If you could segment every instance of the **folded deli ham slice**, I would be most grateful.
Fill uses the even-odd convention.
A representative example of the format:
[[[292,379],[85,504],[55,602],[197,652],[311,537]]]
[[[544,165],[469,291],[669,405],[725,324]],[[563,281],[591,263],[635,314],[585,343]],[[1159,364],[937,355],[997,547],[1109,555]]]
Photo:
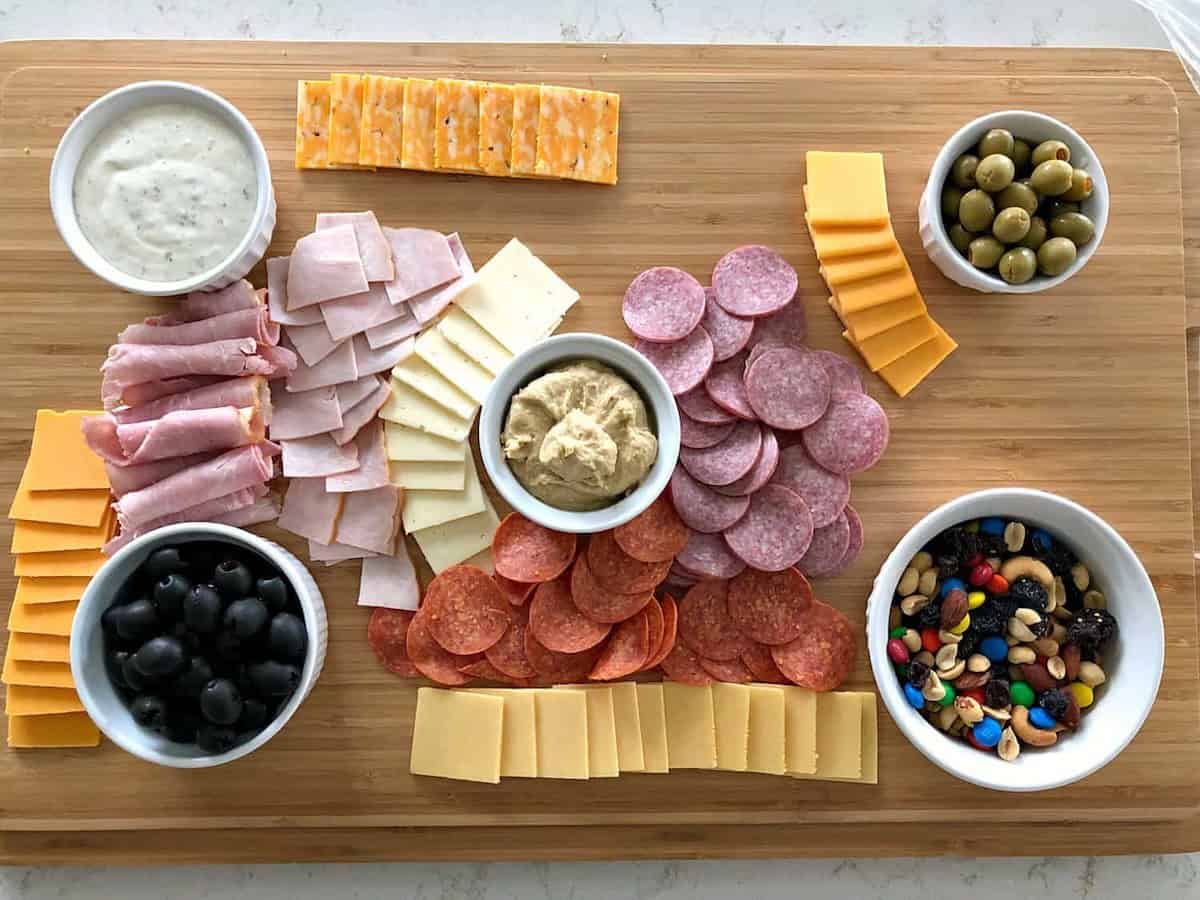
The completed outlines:
[[[397,316],[385,323],[369,327],[364,334],[370,348],[380,348],[418,334],[423,324],[413,313],[409,303],[407,301],[391,305]]]
[[[269,425],[273,414],[271,397],[267,380],[262,376],[249,376],[241,378],[227,379],[178,393],[169,395],[135,406],[120,408],[111,413],[118,424],[127,424],[162,418],[169,413],[182,410],[209,409],[228,406],[241,408],[250,407],[258,409],[265,422]]]
[[[81,421],[84,438],[89,447],[108,462],[118,465],[133,465],[205,451],[226,449],[261,442],[265,437],[265,427],[261,415],[253,408],[220,407],[213,409],[183,410],[170,413],[159,419],[120,425],[110,414],[86,417]]]
[[[358,464],[357,446],[350,442],[340,447],[329,434],[320,434],[311,437],[282,441],[283,475],[289,478],[322,478],[355,469]]]
[[[382,419],[372,418],[371,422],[359,431],[354,442],[357,449],[358,465],[355,469],[326,478],[326,490],[333,492],[348,492],[370,490],[389,485],[389,462],[384,435]]]
[[[358,605],[415,611],[419,606],[420,589],[414,568],[406,547],[401,540],[394,556],[378,555],[363,559],[358,600]]]
[[[343,414],[343,424],[340,428],[330,433],[334,441],[340,445],[345,444],[353,439],[363,427],[373,420],[378,412],[387,402],[391,394],[391,388],[388,382],[380,381],[378,387],[366,398]]]
[[[346,498],[337,527],[336,538],[338,542],[385,554],[392,553],[400,521],[400,505],[401,493],[398,488],[390,485],[378,489],[341,494]]]
[[[235,527],[243,528],[262,523],[273,521],[280,515],[281,505],[277,495],[269,494],[256,500],[248,506],[233,510],[213,516],[210,521]]]
[[[161,315],[149,317],[144,320],[146,325],[161,326],[170,326],[193,322],[240,310],[261,308],[264,299],[254,289],[249,282],[243,279],[220,290],[212,292],[192,292],[169,312]]]
[[[287,309],[294,311],[329,300],[366,291],[368,284],[353,225],[345,224],[314,232],[299,239],[290,255],[287,283]]]
[[[290,480],[278,521],[279,526],[299,536],[324,544],[333,544],[345,498],[351,495],[326,492],[324,478],[295,478]]]
[[[461,274],[446,236],[432,230],[413,228],[383,228],[384,233],[391,247],[394,259],[398,261],[395,279],[388,282],[386,286],[387,292],[393,303],[398,303],[451,281]]]
[[[329,544],[323,544],[309,539],[308,544],[309,559],[314,562],[320,562],[327,566],[348,560],[361,559],[377,556],[373,551],[367,550],[336,542]]]
[[[316,220],[316,231],[349,224],[353,227],[361,260],[368,281],[375,282],[391,281],[396,275],[390,246],[373,211],[347,213],[318,213]]]
[[[303,392],[289,392],[279,383],[271,392],[272,416],[268,431],[273,440],[297,439],[327,432],[341,428],[343,421],[337,391],[332,385]]]
[[[394,344],[372,348],[369,344],[364,335],[356,335],[353,339],[356,364],[359,375],[376,374],[389,371],[413,352],[415,341],[411,336]]]
[[[290,346],[294,347],[304,364],[311,367],[316,365],[338,349],[342,342],[334,340],[322,319],[314,324],[288,326],[287,335]]]
[[[336,385],[337,399],[343,417],[351,409],[364,399],[374,392],[383,381],[377,375],[367,375],[352,381]]]
[[[279,339],[279,326],[270,321],[266,307],[258,306],[251,308],[241,309],[178,325],[156,325],[137,323],[127,326],[118,336],[118,343],[139,344],[192,345],[221,340],[248,337],[267,344],[276,344]]]
[[[324,323],[319,307],[314,306],[292,311],[287,309],[287,283],[290,257],[276,257],[266,260],[268,284],[268,306],[271,320],[279,324],[289,326],[302,326]]]
[[[444,285],[424,291],[407,299],[408,307],[417,320],[423,325],[432,321],[460,294],[475,281],[475,270],[458,233],[451,233],[446,240],[458,270],[458,276]]]
[[[203,502],[183,510],[147,522],[133,529],[123,531],[106,544],[103,550],[108,556],[135,538],[158,528],[181,522],[213,521],[215,517],[248,507],[268,495],[268,489],[264,483],[241,489]]]
[[[359,376],[355,356],[353,341],[347,340],[339,344],[335,350],[315,365],[310,366],[301,361],[287,379],[286,390],[294,392],[308,391],[320,387],[358,380]]]
[[[404,315],[390,301],[387,293],[382,284],[373,284],[364,292],[323,302],[319,307],[327,329],[333,341],[339,341],[375,326],[385,324]]]
[[[136,465],[120,466],[105,462],[105,468],[113,494],[119,498],[129,493],[149,486],[175,473],[215,458],[218,452],[205,452]]]

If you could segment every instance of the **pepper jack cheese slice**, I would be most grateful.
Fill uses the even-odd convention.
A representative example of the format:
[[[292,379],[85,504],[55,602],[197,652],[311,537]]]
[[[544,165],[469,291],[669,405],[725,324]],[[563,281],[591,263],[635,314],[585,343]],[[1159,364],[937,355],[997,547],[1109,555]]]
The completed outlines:
[[[747,763],[747,770],[764,774],[781,775],[786,774],[786,725],[785,700],[782,688],[774,685],[750,685],[748,689],[749,695],[749,737]]]
[[[842,313],[838,307],[836,298],[829,298],[830,306],[835,310],[852,339],[857,343],[879,334],[917,317],[926,314],[927,310],[925,303],[918,293],[908,297],[852,313]]]
[[[897,244],[888,249],[860,256],[832,259],[820,266],[820,273],[830,288],[836,288],[849,283],[895,271],[906,267],[906,259]]]
[[[404,92],[407,79],[367,74],[363,76],[362,85],[363,91],[358,163],[363,166],[400,167],[402,163]]]
[[[394,461],[431,462],[464,462],[467,446],[465,442],[451,442],[426,432],[410,428],[388,421],[385,425],[385,435],[389,459]]]
[[[22,554],[15,557],[14,574],[20,577],[32,576],[36,577],[93,576],[107,559],[99,550],[72,550],[49,553]]]
[[[422,430],[452,442],[463,442],[469,433],[472,420],[457,416],[406,384],[392,378],[390,384],[392,390],[389,398],[378,414],[381,418],[415,429]]]
[[[50,715],[63,713],[86,712],[74,688],[42,687],[33,687],[21,685],[11,685],[6,688],[5,712],[9,717],[17,716]]]
[[[435,574],[449,567],[489,550],[493,536],[500,522],[490,503],[485,499],[485,508],[483,512],[412,533],[426,560]],[[484,569],[479,561],[472,560],[472,564]]]
[[[436,88],[433,80],[410,78],[406,81],[404,93],[401,166],[406,169],[432,171],[435,167],[434,147],[435,141]]]
[[[717,682],[711,686],[716,742],[717,768],[729,771],[746,771],[748,763],[748,746],[750,738],[750,689],[747,685]]]
[[[918,289],[910,270],[906,264],[902,269],[867,279],[846,284],[839,288],[834,288],[833,292],[841,312],[849,314],[904,298],[917,293]]]
[[[507,176],[511,174],[511,157],[513,126],[514,89],[510,85],[491,83],[481,84],[479,96],[479,121],[478,160],[480,169],[486,174],[496,176]]]
[[[449,491],[459,492],[465,489],[467,468],[463,459],[455,462],[437,462],[415,461],[393,462],[390,467],[390,482],[394,485],[408,490]]]
[[[540,107],[540,89],[539,85],[517,84],[513,86],[513,118],[511,142],[511,174],[515,176],[532,176],[536,173],[538,124]]]
[[[25,475],[28,480],[28,489],[33,491],[109,489],[109,484],[103,460],[86,446],[82,435],[81,422],[84,417],[100,414],[93,411],[75,411],[57,412],[46,409],[38,409],[36,416],[33,438]]]
[[[17,660],[37,662],[48,662],[69,663],[69,637],[65,636],[48,635],[14,632],[9,634],[7,656]]]
[[[330,120],[328,150],[328,159],[331,164],[344,165],[359,165],[360,137],[363,103],[363,82],[360,74],[333,73],[331,77],[330,100]]]
[[[717,752],[712,690],[710,685],[699,687],[664,681],[662,685],[669,761],[671,769],[684,768],[713,769],[717,767]]]
[[[104,519],[110,507],[111,496],[108,488],[85,490],[49,490],[34,492],[29,488],[30,472],[27,463],[8,513],[8,518],[22,520],[88,527],[98,526]]]
[[[75,688],[69,663],[19,660],[10,653],[6,656],[0,679],[4,684],[49,687]]]
[[[99,746],[100,731],[85,713],[62,713],[64,714],[29,716],[8,716],[7,746],[14,748],[78,748]]]
[[[812,224],[838,226],[887,223],[889,219],[882,154],[815,151],[807,151],[806,156],[806,213]]]
[[[297,88],[297,105],[295,167],[299,169],[324,169],[329,167],[329,130],[331,107],[331,81],[299,80]]]
[[[504,702],[500,777],[537,777],[537,750],[536,727],[533,692],[528,690],[498,689],[479,688],[472,691],[502,698]]]
[[[900,358],[934,337],[937,332],[937,326],[928,315],[922,315],[858,343],[854,342],[846,331],[842,335],[857,349],[873,372],[877,371]]]
[[[442,170],[480,172],[479,154],[480,82],[442,78],[436,80],[436,115],[434,161],[437,169]]]
[[[640,728],[644,763],[643,771],[650,773],[667,773],[669,769],[669,760],[663,692],[663,684],[659,683],[640,684],[636,684]]]
[[[786,769],[789,774],[815,774],[817,761],[816,744],[816,712],[817,706],[816,693],[809,689],[790,685],[781,687],[784,693],[785,713]]]
[[[483,328],[457,306],[453,306],[438,324],[437,329],[449,343],[456,347],[466,356],[493,375],[497,375],[512,358],[513,354],[497,341]]]
[[[806,220],[816,253],[823,265],[831,260],[883,251],[898,245],[890,223],[864,226],[831,228],[817,226],[808,221],[806,212]]]
[[[75,613],[78,606],[78,600],[60,603],[51,603],[28,606],[14,602],[11,608],[8,623],[8,631],[69,637]]]
[[[899,396],[904,397],[926,377],[957,348],[957,344],[935,323],[935,336],[903,356],[878,370],[877,374],[886,381]]]
[[[588,729],[588,705],[586,692],[565,690],[535,690],[534,695],[537,739],[538,777],[546,778],[586,779],[590,777]]]
[[[13,602],[17,604],[30,604],[53,603],[79,600],[91,578],[86,577],[38,578],[19,578]]]
[[[448,381],[467,395],[477,404],[482,404],[486,398],[494,377],[473,361],[447,340],[444,334],[437,329],[429,329],[418,338],[414,347],[415,353]]]
[[[470,691],[452,691],[423,687],[418,689],[409,771],[413,774],[498,784],[501,770],[504,698]]]
[[[473,456],[468,455],[464,464],[466,468],[463,490],[457,491],[435,490],[408,490],[405,495],[402,515],[405,532],[412,533],[483,512],[486,506],[484,494],[475,466]]]
[[[410,355],[395,366],[391,372],[392,380],[408,385],[451,413],[463,419],[470,419],[479,405],[452,384],[422,358],[416,355]]]

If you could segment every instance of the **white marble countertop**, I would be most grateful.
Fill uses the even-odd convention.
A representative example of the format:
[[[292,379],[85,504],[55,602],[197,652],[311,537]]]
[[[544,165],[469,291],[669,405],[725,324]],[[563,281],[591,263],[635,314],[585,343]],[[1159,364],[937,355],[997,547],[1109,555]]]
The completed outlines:
[[[1092,4],[1068,4],[1062,0],[958,0],[809,0],[805,2],[739,2],[732,0],[533,0],[503,5],[467,0],[57,0],[0,0],[0,38],[199,38],[297,40],[455,40],[870,44],[1043,45],[1169,47],[1153,16],[1128,0],[1099,0]],[[331,897],[412,900],[431,898],[638,898],[642,900],[716,900],[738,894],[763,898],[887,898],[893,900],[959,895],[978,900],[1036,896],[1048,899],[1146,896],[1164,900],[1200,896],[1200,855],[1104,859],[886,860],[656,862],[597,864],[230,866],[133,869],[0,867],[0,899],[69,897],[75,900],[229,898],[296,900]],[[1031,831],[1030,851],[1037,850],[1036,832]]]

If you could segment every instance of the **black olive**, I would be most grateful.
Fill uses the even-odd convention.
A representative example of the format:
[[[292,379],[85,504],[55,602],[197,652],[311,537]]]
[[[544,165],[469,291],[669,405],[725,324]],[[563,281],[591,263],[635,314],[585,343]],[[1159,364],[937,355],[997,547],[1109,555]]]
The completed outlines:
[[[211,577],[216,566],[228,549],[226,545],[204,542],[197,542],[186,546],[186,555],[190,565],[189,569],[191,581],[208,581]]]
[[[224,617],[224,627],[243,639],[248,639],[261,631],[267,621],[269,614],[266,604],[260,599],[256,597],[243,597],[232,602],[226,610]]]
[[[168,707],[166,702],[163,698],[153,695],[141,694],[135,698],[131,706],[131,712],[134,719],[138,724],[156,731],[164,730],[167,723]]]
[[[130,689],[136,692],[144,691],[154,683],[154,679],[145,675],[139,671],[133,663],[133,654],[128,654],[122,665],[122,675],[125,685]]]
[[[158,581],[155,585],[153,591],[154,600],[161,618],[168,621],[175,621],[181,618],[184,600],[191,588],[191,583],[183,574],[173,573]]]
[[[177,547],[163,547],[151,554],[145,564],[145,572],[156,581],[162,579],[171,574],[186,572],[187,566]]]
[[[123,668],[131,653],[124,650],[111,650],[106,654],[105,659],[106,670],[112,683],[119,689],[125,690],[129,687],[124,679]]]
[[[243,703],[238,687],[230,679],[216,678],[204,686],[199,697],[201,713],[208,721],[218,725],[229,725],[237,721],[241,714]]]
[[[272,658],[285,662],[299,662],[303,661],[307,645],[307,636],[303,621],[293,613],[281,612],[274,616],[270,623],[268,635],[268,647]]]
[[[201,634],[208,634],[218,631],[222,613],[222,602],[220,596],[211,585],[200,584],[192,587],[183,603],[183,612],[184,622],[194,631]]]
[[[170,632],[172,636],[179,640],[186,654],[190,656],[198,654],[202,646],[202,640],[201,636],[192,631],[185,622],[181,621],[175,623]]]
[[[242,662],[244,654],[244,646],[240,638],[233,631],[222,631],[216,637],[212,645],[213,659],[236,665]]]
[[[227,559],[218,564],[213,575],[213,584],[225,597],[237,597],[246,595],[253,589],[254,583],[253,575],[245,564],[238,560],[232,559]]]
[[[173,689],[176,696],[193,699],[197,698],[206,684],[214,678],[214,672],[207,660],[202,657],[194,656],[188,661],[188,666],[174,681]]]
[[[101,625],[104,634],[111,638],[116,638],[121,636],[118,628],[118,622],[123,613],[123,605],[112,605],[105,610],[101,616]]]
[[[268,660],[250,664],[247,668],[248,674],[258,693],[261,697],[274,698],[287,696],[295,690],[300,680],[300,671],[297,667],[272,660]]]
[[[194,704],[186,704],[176,703],[169,706],[166,728],[164,734],[168,739],[178,743],[188,744],[196,742],[197,730],[205,725],[204,721],[197,708]]]
[[[144,597],[118,608],[119,612],[115,614],[115,627],[119,636],[127,640],[146,640],[159,632],[161,625],[154,605],[148,598]]]
[[[198,728],[196,735],[196,743],[203,750],[211,754],[219,754],[227,752],[238,744],[238,736],[232,729],[208,724],[204,724]]]
[[[289,599],[289,593],[287,585],[281,576],[276,575],[266,578],[260,578],[256,586],[259,597],[264,601],[272,613],[282,612],[287,606]]]
[[[182,670],[187,661],[187,657],[179,640],[169,636],[161,636],[150,639],[135,652],[132,658],[133,665],[143,674],[155,678],[170,677]]]
[[[253,699],[246,699],[243,703],[242,710],[235,727],[239,733],[258,732],[270,721],[270,713],[266,704],[259,700]]]

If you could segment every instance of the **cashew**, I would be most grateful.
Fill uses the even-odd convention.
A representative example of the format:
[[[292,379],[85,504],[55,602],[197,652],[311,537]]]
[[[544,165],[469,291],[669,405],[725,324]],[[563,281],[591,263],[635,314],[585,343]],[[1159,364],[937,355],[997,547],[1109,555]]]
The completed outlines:
[[[965,668],[965,661],[959,660],[951,667],[945,670],[939,669],[937,674],[946,681],[953,681],[963,675]]]
[[[913,594],[916,590],[919,578],[919,572],[911,566],[905,570],[900,579],[895,592],[902,597],[907,597]]]
[[[1063,680],[1066,676],[1066,665],[1064,660],[1059,656],[1055,655],[1048,658],[1046,664],[1046,668],[1050,675],[1056,680]]]
[[[1031,642],[1037,639],[1037,635],[1033,633],[1027,625],[1014,616],[1007,621],[1007,633],[1021,642]]]
[[[932,596],[937,588],[938,572],[937,568],[929,568],[920,573],[918,585],[918,592],[927,596]]]
[[[935,660],[938,670],[952,668],[957,660],[957,645],[953,644],[946,644],[941,647],[935,655]]]
[[[1015,646],[1009,649],[1007,657],[1009,662],[1017,665],[1034,663],[1036,659],[1036,655],[1032,648],[1021,646]]]
[[[1053,731],[1038,729],[1029,722],[1027,708],[1023,706],[1015,706],[1012,711],[1012,729],[1020,740],[1027,744],[1037,747],[1045,747],[1054,745],[1057,741],[1057,733]]]
[[[939,701],[946,695],[945,687],[938,675],[931,671],[926,682],[922,692],[925,699],[931,701]]]
[[[1038,655],[1046,657],[1053,657],[1059,655],[1060,649],[1060,643],[1052,638],[1044,637],[1033,641],[1031,645]]]
[[[921,638],[918,632],[913,629],[907,629],[901,639],[911,654],[920,651],[922,644]]]
[[[1078,679],[1081,683],[1093,688],[1102,684],[1106,681],[1106,675],[1099,665],[1090,661],[1084,661],[1079,664]]]
[[[1065,606],[1067,597],[1066,593],[1065,584],[1061,576],[1055,576],[1053,586],[1053,590],[1050,594],[1049,600],[1053,600],[1053,608],[1056,609]]]
[[[1006,761],[1013,761],[1020,755],[1020,743],[1011,727],[1006,727],[1002,732],[1000,740],[997,746],[997,752],[1000,758]]]
[[[1088,590],[1083,597],[1083,604],[1084,608],[1106,609],[1106,599],[1104,594],[1098,590]]]
[[[1014,521],[1007,524],[1003,534],[1006,547],[1009,552],[1014,553],[1018,553],[1023,548],[1026,537],[1026,529],[1023,523]]]
[[[933,566],[933,559],[931,554],[926,551],[919,551],[913,558],[910,563],[910,567],[916,569],[918,573],[922,573]]]
[[[928,651],[922,650],[915,655],[914,660],[918,661],[931,668],[936,664],[932,653]]]
[[[936,714],[938,726],[943,730],[948,730],[953,723],[957,720],[957,711],[954,705],[952,704],[939,708]]]
[[[962,641],[962,635],[947,631],[943,629],[939,631],[939,638],[943,644],[956,644]]]
[[[1087,568],[1082,562],[1077,562],[1070,568],[1070,574],[1077,589],[1081,591],[1086,591],[1090,584],[1090,574]]]
[[[1026,625],[1031,626],[1041,622],[1041,617],[1039,613],[1032,609],[1023,607],[1016,609],[1013,616]]]
[[[1052,590],[1054,585],[1054,577],[1049,568],[1039,560],[1028,556],[1015,556],[1004,562],[999,573],[1011,584],[1018,578],[1028,576],[1042,584],[1047,591]]]
[[[914,616],[930,604],[929,596],[917,593],[905,597],[900,604],[900,609],[905,615]]]
[[[983,717],[983,712],[979,703],[973,698],[964,696],[960,696],[955,699],[953,706],[961,720],[968,725],[974,725],[982,721]]]
[[[999,709],[987,706],[980,707],[984,713],[999,722],[1005,722],[1011,720],[1011,712],[1007,709]]]
[[[969,656],[967,660],[967,667],[969,671],[977,673],[989,671],[991,663],[988,657],[982,654],[976,653]]]

